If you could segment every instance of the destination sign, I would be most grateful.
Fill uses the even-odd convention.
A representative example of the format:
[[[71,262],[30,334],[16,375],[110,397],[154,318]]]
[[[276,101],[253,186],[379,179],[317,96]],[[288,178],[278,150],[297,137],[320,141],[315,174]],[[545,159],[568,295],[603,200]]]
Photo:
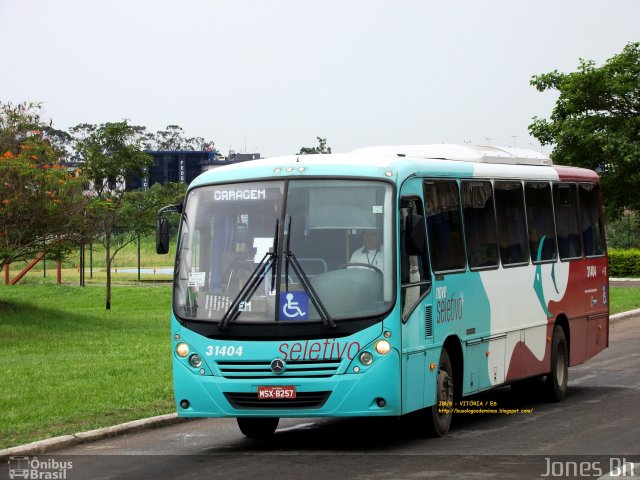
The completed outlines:
[[[260,189],[240,189],[218,190],[214,190],[214,201],[222,201],[255,200],[262,200],[266,199],[266,188]]]

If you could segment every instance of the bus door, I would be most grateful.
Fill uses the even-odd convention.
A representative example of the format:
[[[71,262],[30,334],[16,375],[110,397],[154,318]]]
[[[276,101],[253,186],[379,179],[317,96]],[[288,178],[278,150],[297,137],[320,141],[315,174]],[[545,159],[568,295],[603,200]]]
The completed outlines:
[[[425,380],[428,372],[427,345],[433,342],[433,330],[431,320],[431,291],[430,272],[426,247],[425,221],[422,199],[417,195],[406,195],[401,198],[399,215],[400,229],[400,280],[401,288],[400,297],[402,328],[402,403],[403,413],[414,411],[432,403],[432,398],[426,398]]]

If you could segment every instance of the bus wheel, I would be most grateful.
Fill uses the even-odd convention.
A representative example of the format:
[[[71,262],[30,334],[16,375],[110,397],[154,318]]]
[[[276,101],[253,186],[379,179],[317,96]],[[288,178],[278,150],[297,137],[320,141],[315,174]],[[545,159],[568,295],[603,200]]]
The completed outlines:
[[[244,435],[249,438],[262,439],[270,437],[275,431],[279,422],[279,417],[252,418],[240,417],[237,420],[239,428]]]
[[[545,387],[548,399],[552,401],[559,402],[565,398],[567,389],[569,356],[566,339],[563,328],[556,325],[554,329],[551,354],[551,372],[547,375]]]
[[[427,409],[427,426],[428,433],[432,436],[442,437],[446,435],[449,430],[453,416],[454,388],[454,380],[451,362],[446,348],[443,348],[440,356],[437,379],[436,392],[436,404]]]

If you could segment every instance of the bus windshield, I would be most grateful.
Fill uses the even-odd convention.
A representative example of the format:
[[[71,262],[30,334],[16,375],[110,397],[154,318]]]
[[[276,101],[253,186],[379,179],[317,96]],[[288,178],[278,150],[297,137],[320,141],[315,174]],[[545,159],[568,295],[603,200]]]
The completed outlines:
[[[329,322],[380,315],[390,309],[393,299],[394,257],[392,227],[392,189],[390,184],[377,181],[315,180],[268,181],[206,186],[193,189],[187,197],[180,233],[174,293],[174,309],[177,316],[186,320],[218,322],[222,320],[248,323],[293,322]],[[224,316],[233,304],[233,315]]]

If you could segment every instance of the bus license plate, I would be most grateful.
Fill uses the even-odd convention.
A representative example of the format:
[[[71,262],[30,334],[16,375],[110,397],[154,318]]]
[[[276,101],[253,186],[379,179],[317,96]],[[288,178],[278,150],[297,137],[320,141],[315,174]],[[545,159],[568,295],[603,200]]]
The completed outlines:
[[[296,398],[296,391],[295,386],[259,386],[257,391],[259,399],[292,399]]]

